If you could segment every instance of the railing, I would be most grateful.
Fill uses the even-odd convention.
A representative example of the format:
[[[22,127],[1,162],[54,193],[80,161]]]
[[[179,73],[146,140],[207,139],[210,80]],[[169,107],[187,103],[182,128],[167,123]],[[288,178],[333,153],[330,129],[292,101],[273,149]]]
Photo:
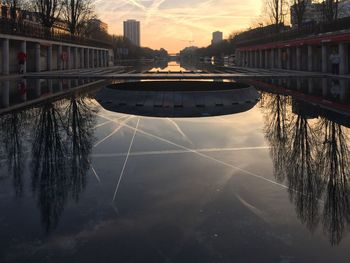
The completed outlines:
[[[15,35],[26,37],[38,38],[41,39],[61,42],[65,42],[75,44],[98,47],[103,48],[110,48],[111,46],[110,44],[93,39],[85,38],[77,36],[73,36],[67,32],[65,32],[61,29],[56,28],[48,29],[45,28],[39,24],[33,24],[33,22],[27,21],[15,21],[8,19],[0,18],[0,33],[4,34]]]
[[[236,42],[237,47],[250,46],[270,43],[273,42],[279,42],[291,40],[319,34],[344,30],[350,30],[350,16],[345,18],[339,19],[330,23],[310,24],[299,29],[293,29],[286,31],[278,33],[270,34],[262,34],[253,38],[241,39],[242,40],[237,39]]]

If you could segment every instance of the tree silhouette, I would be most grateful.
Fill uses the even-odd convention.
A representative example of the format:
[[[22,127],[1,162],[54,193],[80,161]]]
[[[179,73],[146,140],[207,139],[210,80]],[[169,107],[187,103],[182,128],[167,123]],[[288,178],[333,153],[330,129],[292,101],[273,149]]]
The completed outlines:
[[[314,131],[305,117],[301,115],[298,115],[293,118],[290,127],[291,141],[290,148],[286,155],[289,160],[287,167],[287,181],[291,200],[296,206],[297,215],[303,224],[304,222],[313,233],[319,221],[319,199],[321,198],[323,187],[322,179],[317,171],[316,159],[318,142]]]
[[[349,186],[350,166],[350,153],[348,144],[349,140],[344,130],[345,130],[341,125],[326,119],[322,119],[319,124],[323,132],[324,140],[319,152],[318,161],[319,172],[326,184],[324,209],[323,214],[323,224],[325,232],[329,234],[330,241],[332,245],[338,245],[343,236],[346,224],[349,223],[350,215],[350,190]]]
[[[79,196],[83,191],[86,185],[86,174],[90,166],[89,156],[92,148],[95,119],[94,108],[86,103],[87,99],[73,95],[72,97],[53,103],[48,103],[44,105],[37,110],[37,117],[34,123],[32,153],[33,157],[32,164],[32,187],[37,199],[41,213],[42,221],[48,233],[56,227],[65,205],[69,198],[79,201]]]
[[[65,115],[66,127],[68,133],[67,142],[69,161],[71,173],[69,179],[70,186],[72,193],[74,199],[78,201],[80,193],[84,190],[86,183],[86,174],[90,166],[89,156],[91,152],[92,146],[93,136],[95,121],[94,109],[86,103],[86,99],[79,97],[71,96]]]
[[[2,129],[2,139],[7,158],[8,173],[13,176],[13,180],[15,192],[17,196],[21,196],[23,191],[23,186],[22,177],[24,166],[24,140],[27,121],[26,123],[27,116],[28,117],[25,111],[21,112],[13,112],[2,116],[0,120]]]
[[[39,108],[38,117],[35,123],[34,130],[34,137],[32,149],[33,160],[32,161],[32,184],[33,190],[38,199],[38,204],[40,208],[43,222],[48,232],[57,225],[58,219],[63,211],[67,196],[67,187],[68,185],[66,169],[66,149],[64,141],[64,126],[61,117],[61,113],[58,107],[52,103],[48,103]]]
[[[274,166],[274,173],[276,177],[277,181],[284,181],[285,177],[286,167],[288,160],[286,157],[286,152],[289,146],[289,140],[288,136],[289,124],[287,116],[287,104],[289,103],[288,98],[282,95],[276,94],[270,94],[264,97],[264,102],[265,104],[264,109],[266,110],[265,115],[266,120],[265,129],[265,136],[271,146],[271,154]]]

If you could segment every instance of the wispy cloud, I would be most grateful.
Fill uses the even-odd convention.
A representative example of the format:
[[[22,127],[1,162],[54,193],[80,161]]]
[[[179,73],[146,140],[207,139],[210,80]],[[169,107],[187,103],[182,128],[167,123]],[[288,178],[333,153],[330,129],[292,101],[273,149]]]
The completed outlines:
[[[258,16],[261,9],[261,0],[247,0],[243,2],[238,0],[190,0],[186,1],[170,0],[96,0],[95,2],[97,11],[101,19],[109,24],[110,33],[118,34],[122,34],[122,21],[128,19],[137,19],[141,21],[142,36],[141,37],[142,45],[157,48],[163,47],[167,49],[171,52],[176,52],[187,45],[189,40],[195,40],[194,44],[198,46],[205,46],[209,44],[211,39],[211,32],[221,29],[227,37],[232,32],[249,26],[252,20]]]

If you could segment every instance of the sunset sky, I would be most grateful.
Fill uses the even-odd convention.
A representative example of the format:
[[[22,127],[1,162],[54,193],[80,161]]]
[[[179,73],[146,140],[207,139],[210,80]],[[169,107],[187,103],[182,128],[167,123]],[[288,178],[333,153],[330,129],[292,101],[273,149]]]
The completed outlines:
[[[157,49],[162,47],[168,50],[169,52],[174,53],[189,45],[189,41],[194,41],[193,45],[200,47],[210,45],[212,31],[213,32],[218,30],[223,32],[226,39],[231,32],[249,27],[260,13],[262,0],[248,0],[244,1],[236,0],[187,0],[183,1],[179,0],[95,0],[95,5],[97,13],[100,19],[109,24],[109,33],[121,35],[123,33],[122,24],[124,20],[131,19],[138,19],[141,23],[141,45]]]

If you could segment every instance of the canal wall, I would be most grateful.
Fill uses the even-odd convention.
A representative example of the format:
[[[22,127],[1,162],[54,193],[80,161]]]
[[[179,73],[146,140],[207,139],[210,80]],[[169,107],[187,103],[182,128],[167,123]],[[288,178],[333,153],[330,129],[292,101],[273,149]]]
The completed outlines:
[[[317,35],[288,41],[275,42],[259,45],[260,44],[241,47],[237,48],[236,53],[236,63],[238,66],[250,68],[277,69],[317,72],[328,73],[332,73],[332,67],[330,59],[330,55],[334,51],[340,56],[339,67],[339,74],[350,74],[350,69],[349,65],[350,57],[350,32],[345,33],[329,33],[321,35]]]
[[[24,73],[60,70],[80,69],[106,67],[113,63],[113,53],[110,49],[85,45],[54,41],[27,37],[12,35],[0,34],[0,75],[4,76],[12,74],[16,74],[19,72],[18,55],[19,52],[23,52],[27,54],[27,59],[24,65]]]

